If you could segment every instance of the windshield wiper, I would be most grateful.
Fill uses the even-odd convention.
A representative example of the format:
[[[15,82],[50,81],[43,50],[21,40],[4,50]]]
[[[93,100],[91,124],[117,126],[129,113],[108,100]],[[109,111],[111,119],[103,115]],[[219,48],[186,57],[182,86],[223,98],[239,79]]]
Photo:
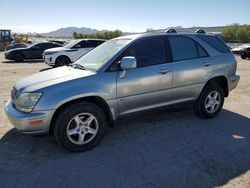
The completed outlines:
[[[76,63],[68,65],[74,68],[83,69],[81,70],[85,70],[87,69],[83,66],[79,64]]]

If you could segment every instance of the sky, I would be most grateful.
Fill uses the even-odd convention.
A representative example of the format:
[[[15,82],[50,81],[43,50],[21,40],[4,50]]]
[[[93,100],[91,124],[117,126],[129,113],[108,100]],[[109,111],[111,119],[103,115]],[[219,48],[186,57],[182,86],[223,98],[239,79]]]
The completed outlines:
[[[197,26],[219,26],[228,25],[233,23],[246,24],[250,24],[250,0],[86,0],[9,0],[0,0],[0,28],[7,28],[11,29],[15,32],[35,32],[40,33],[47,32],[64,27],[86,27],[101,30],[113,30],[118,29],[127,32],[144,32],[147,28],[160,29],[176,26],[188,27]]]

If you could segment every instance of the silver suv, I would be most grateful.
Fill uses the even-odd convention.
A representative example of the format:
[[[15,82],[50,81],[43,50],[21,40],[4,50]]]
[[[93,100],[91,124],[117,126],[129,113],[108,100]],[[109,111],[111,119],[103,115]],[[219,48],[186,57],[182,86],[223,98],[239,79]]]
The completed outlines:
[[[14,126],[23,133],[36,134],[53,133],[59,145],[71,151],[83,151],[91,148],[98,144],[104,135],[105,130],[108,125],[112,127],[120,117],[133,113],[154,108],[188,102],[193,102],[195,111],[201,118],[213,118],[221,111],[224,101],[224,97],[228,97],[230,91],[236,87],[240,78],[236,73],[237,63],[235,58],[229,49],[219,37],[213,35],[201,33],[177,33],[172,32],[141,34],[121,37],[107,41],[78,60],[73,64],[38,73],[25,78],[17,82],[11,93],[11,99],[5,104],[5,110],[9,119]]]

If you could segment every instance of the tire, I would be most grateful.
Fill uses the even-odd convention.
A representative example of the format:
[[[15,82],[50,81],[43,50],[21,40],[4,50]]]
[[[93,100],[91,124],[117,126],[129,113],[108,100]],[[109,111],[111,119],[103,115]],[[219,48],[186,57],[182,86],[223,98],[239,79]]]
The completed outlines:
[[[242,60],[243,59],[244,59],[248,58],[244,55],[241,55]]]
[[[107,125],[107,119],[102,109],[101,109],[96,105],[92,103],[88,102],[82,102],[80,103],[72,104],[61,111],[59,115],[56,120],[54,128],[54,135],[56,140],[58,144],[69,151],[78,152],[89,150],[98,144],[104,136]]]
[[[194,105],[194,109],[197,115],[202,118],[208,118],[206,119],[212,118],[218,115],[220,112],[223,106],[224,102],[224,97],[225,95],[223,90],[219,85],[215,84],[210,84],[205,87],[197,100]]]
[[[72,62],[71,61],[68,57],[64,56],[60,56],[56,59],[55,66],[56,67],[58,67],[68,65]]]
[[[16,55],[15,53],[14,61],[17,62],[23,62],[24,60],[24,55],[21,53],[17,53]]]

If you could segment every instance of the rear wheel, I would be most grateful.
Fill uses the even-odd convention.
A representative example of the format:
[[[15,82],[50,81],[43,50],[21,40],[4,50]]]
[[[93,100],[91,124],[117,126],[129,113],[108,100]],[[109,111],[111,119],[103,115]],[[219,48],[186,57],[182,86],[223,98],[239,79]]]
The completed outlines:
[[[88,150],[92,148],[98,144],[101,140],[104,135],[107,124],[106,117],[104,113],[99,107],[94,104],[87,102],[83,102],[74,104],[66,108],[61,112],[56,121],[54,129],[55,138],[59,145],[67,149],[68,150],[76,152]]]
[[[212,118],[219,114],[223,106],[224,102],[224,92],[222,88],[219,85],[215,84],[210,84],[204,88],[200,96],[194,105],[194,109],[198,116],[202,117],[203,118]]]
[[[24,59],[24,55],[22,53],[18,53],[17,54],[16,53],[14,58],[15,62],[23,62]]]
[[[68,65],[72,62],[71,61],[68,57],[64,56],[61,56],[57,58],[55,63],[55,67],[63,66]]]

